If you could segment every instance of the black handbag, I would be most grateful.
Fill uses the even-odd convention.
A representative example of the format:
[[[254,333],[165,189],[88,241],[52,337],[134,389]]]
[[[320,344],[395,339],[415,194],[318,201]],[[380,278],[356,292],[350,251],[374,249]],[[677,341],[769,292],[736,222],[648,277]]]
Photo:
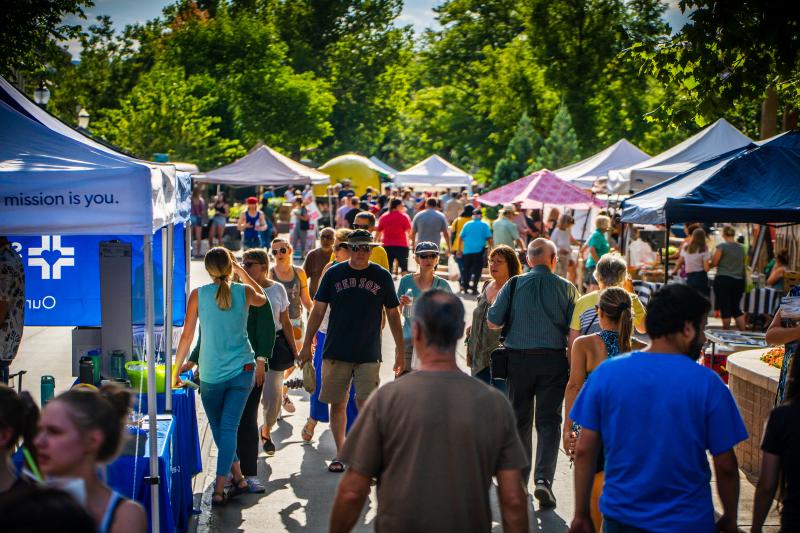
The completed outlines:
[[[268,361],[269,369],[275,371],[283,371],[293,367],[294,365],[294,355],[288,342],[294,342],[286,338],[285,334],[282,330],[277,332],[272,355]]]
[[[504,346],[494,350],[490,355],[490,365],[491,375],[493,379],[506,379],[508,376],[508,360],[510,350]],[[510,291],[508,307],[504,318],[504,322],[499,340],[503,344],[510,329],[513,302],[518,275],[509,280],[509,291]]]

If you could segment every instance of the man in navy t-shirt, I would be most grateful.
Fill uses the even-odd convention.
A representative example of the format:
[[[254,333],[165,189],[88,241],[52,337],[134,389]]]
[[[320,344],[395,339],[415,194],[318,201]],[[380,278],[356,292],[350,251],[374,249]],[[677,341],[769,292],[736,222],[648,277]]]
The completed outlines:
[[[592,531],[589,503],[598,450],[602,441],[605,455],[605,479],[600,506],[607,532],[630,532],[644,530],[654,532],[715,532],[715,527],[707,450],[713,457],[718,492],[724,512],[716,526],[719,531],[736,531],[739,484],[738,466],[733,447],[748,437],[736,405],[727,387],[715,373],[695,362],[705,341],[704,330],[709,303],[700,293],[685,285],[669,284],[650,298],[645,326],[653,341],[648,349],[605,361],[592,374],[581,391],[571,411],[571,418],[582,427],[575,453],[575,514],[570,532]]]

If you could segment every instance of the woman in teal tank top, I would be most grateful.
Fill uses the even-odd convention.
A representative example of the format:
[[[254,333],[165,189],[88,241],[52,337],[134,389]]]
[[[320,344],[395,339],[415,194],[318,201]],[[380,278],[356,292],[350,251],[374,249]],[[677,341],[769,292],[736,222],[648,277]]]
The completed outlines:
[[[192,291],[188,302],[184,328],[178,348],[174,368],[184,372],[184,363],[193,339],[198,318],[202,328],[199,361],[201,370],[200,389],[201,397],[218,451],[215,488],[212,498],[212,505],[224,505],[228,498],[247,492],[248,486],[242,474],[236,451],[237,432],[243,410],[254,383],[254,353],[247,336],[247,322],[249,306],[260,307],[268,301],[260,287],[235,260],[230,251],[220,247],[209,250],[205,257],[205,267],[213,282]],[[234,483],[227,495],[223,492],[228,472],[233,473]],[[246,284],[230,282],[235,272]],[[183,386],[176,372],[172,379],[176,387]]]

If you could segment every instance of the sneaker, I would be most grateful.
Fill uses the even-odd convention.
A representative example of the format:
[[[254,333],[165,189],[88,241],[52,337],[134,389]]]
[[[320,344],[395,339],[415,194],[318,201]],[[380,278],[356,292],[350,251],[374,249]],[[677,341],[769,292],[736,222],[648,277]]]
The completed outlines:
[[[261,442],[263,442],[262,447],[267,456],[271,457],[275,455],[276,448],[274,444],[271,439],[265,439]]]
[[[282,406],[284,410],[288,413],[294,413],[296,409],[293,403],[290,398],[287,395],[283,397],[283,401]]]
[[[541,479],[536,481],[535,484],[534,496],[539,502],[541,508],[556,508],[556,499],[551,489],[550,484],[547,480]]]
[[[253,476],[247,476],[246,479],[248,486],[248,492],[254,494],[262,494],[266,492],[265,486],[263,485],[257,477]]]

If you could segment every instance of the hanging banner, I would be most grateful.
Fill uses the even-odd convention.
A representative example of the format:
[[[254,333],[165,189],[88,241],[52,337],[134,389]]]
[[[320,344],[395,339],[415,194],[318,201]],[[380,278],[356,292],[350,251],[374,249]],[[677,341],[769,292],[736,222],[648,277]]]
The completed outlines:
[[[76,236],[62,235],[42,235],[38,236],[8,236],[13,246],[21,255],[25,270],[25,326],[101,326],[100,272],[100,242],[116,240],[131,243],[133,252],[131,270],[132,302],[118,302],[117,305],[132,305],[133,324],[144,324],[144,292],[143,241],[141,236],[121,235]],[[179,326],[183,324],[187,297],[185,292],[186,282],[186,264],[183,225],[175,225],[174,239],[173,324]],[[153,248],[155,303],[156,324],[163,324],[164,309],[163,302],[163,280],[161,231],[154,233]]]

